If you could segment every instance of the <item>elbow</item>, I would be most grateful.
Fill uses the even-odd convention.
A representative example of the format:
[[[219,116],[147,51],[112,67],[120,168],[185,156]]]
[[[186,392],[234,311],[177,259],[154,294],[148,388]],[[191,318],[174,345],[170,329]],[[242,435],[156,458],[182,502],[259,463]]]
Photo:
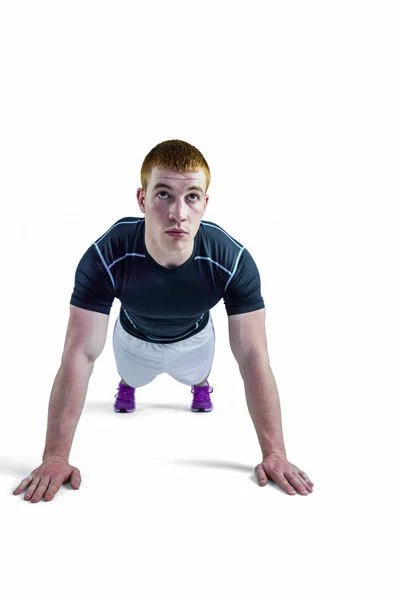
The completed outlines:
[[[247,357],[240,362],[238,362],[239,370],[242,376],[242,377],[248,373],[253,373],[260,370],[264,371],[266,370],[270,371],[271,367],[269,357],[267,353],[255,353]]]
[[[84,364],[88,366],[93,370],[95,362],[97,358],[86,352],[82,350],[77,350],[73,351],[69,350],[63,352],[61,362],[63,366],[75,366]]]

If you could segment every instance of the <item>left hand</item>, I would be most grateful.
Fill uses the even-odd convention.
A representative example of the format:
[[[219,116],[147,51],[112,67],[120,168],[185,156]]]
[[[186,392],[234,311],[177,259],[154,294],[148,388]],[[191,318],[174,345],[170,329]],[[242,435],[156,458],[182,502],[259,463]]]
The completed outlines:
[[[284,455],[277,453],[271,453],[264,457],[262,462],[254,468],[260,486],[266,485],[269,477],[280,487],[289,494],[294,495],[296,491],[303,495],[307,495],[313,491],[313,484],[306,473],[293,464],[288,461]]]

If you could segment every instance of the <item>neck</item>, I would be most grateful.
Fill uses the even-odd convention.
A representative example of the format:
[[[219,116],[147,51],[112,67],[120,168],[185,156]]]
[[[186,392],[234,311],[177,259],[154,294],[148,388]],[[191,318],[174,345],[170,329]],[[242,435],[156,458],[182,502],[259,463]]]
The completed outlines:
[[[192,254],[194,246],[194,240],[191,241],[190,245],[180,250],[172,251],[168,252],[163,249],[155,242],[148,237],[148,232],[145,230],[145,245],[148,252],[155,261],[162,266],[168,268],[177,268],[186,262]]]

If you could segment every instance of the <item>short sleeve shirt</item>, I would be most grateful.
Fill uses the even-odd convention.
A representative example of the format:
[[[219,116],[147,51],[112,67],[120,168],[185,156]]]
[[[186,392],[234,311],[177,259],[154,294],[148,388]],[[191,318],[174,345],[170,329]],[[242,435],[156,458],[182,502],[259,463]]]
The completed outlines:
[[[202,330],[208,323],[210,310],[223,298],[227,315],[241,314],[264,308],[259,271],[253,258],[247,249],[218,225],[210,221],[202,220],[194,240],[193,252],[188,260],[177,268],[167,268],[156,262],[148,252],[145,243],[145,218],[125,217],[115,223],[89,247],[78,263],[75,274],[75,282],[70,304],[85,309],[109,315],[115,297],[121,301],[119,319],[124,330],[136,337],[153,343],[170,343],[188,338]]]

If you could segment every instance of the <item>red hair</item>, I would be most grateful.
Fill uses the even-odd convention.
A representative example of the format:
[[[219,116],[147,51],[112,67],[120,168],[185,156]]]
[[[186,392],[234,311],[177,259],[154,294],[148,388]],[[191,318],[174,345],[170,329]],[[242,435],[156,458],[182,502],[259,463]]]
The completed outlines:
[[[145,158],[141,168],[141,183],[143,189],[146,193],[149,180],[153,167],[157,167],[176,171],[181,173],[193,171],[196,172],[200,169],[203,169],[206,175],[206,192],[209,186],[211,177],[209,167],[205,159],[199,150],[192,145],[184,141],[174,139],[165,141],[158,144],[149,152]]]

